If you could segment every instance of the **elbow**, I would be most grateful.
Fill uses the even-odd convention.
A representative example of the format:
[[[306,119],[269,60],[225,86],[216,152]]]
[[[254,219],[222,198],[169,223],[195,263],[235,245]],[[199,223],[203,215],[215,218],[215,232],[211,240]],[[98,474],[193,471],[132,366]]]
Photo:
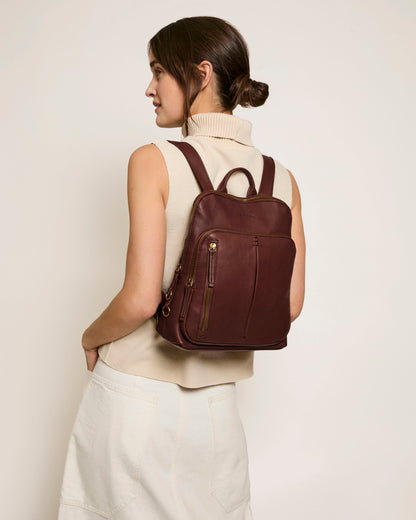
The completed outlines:
[[[158,306],[160,302],[159,301],[157,305],[150,303],[145,303],[143,301],[139,302],[135,302],[137,303],[131,307],[135,309],[135,316],[141,321],[143,321],[153,317],[155,314],[157,310]]]
[[[148,305],[143,309],[143,313],[145,314],[146,318],[150,318],[154,317],[160,304],[160,298],[159,301],[156,303],[155,303]]]
[[[296,283],[292,284],[290,294],[290,318],[292,322],[298,318],[301,313],[303,307],[305,295],[305,289],[304,278],[300,283]]]
[[[153,299],[142,297],[134,297],[125,293],[124,296],[124,307],[126,314],[129,316],[129,320],[139,323],[139,324],[148,319],[153,317],[157,309],[160,302],[155,303]]]
[[[299,316],[301,313],[303,306],[303,299],[302,301],[294,303],[290,305],[290,321],[292,322],[296,320]]]
[[[291,323],[297,319],[301,312],[301,310],[294,312],[291,311],[290,315],[290,319]]]

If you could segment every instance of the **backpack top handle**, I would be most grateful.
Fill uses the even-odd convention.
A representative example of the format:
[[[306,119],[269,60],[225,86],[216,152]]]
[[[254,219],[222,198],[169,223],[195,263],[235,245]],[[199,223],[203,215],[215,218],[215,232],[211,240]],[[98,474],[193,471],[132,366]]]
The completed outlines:
[[[249,186],[246,197],[252,197],[257,195],[257,193],[252,175],[246,168],[241,167],[237,167],[232,169],[226,174],[221,182],[218,186],[217,191],[227,193],[226,185],[230,177],[234,172],[239,171],[245,173],[247,177],[249,182]]]

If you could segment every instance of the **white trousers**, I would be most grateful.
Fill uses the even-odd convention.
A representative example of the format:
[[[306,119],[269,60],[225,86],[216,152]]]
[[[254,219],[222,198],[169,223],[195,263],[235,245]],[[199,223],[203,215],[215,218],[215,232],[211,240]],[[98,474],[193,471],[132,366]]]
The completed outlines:
[[[69,440],[61,491],[58,520],[251,520],[249,466],[246,439],[236,400],[236,382],[191,389],[176,384],[120,372],[107,365],[99,358],[93,372],[88,372],[88,379]]]

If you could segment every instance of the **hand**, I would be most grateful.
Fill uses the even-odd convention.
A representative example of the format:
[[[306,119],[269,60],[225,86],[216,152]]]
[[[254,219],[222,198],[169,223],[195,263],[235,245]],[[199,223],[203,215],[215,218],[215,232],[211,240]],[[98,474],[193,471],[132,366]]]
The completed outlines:
[[[98,346],[97,348],[89,350],[84,350],[86,358],[87,366],[87,367],[89,371],[93,371],[99,356],[98,353]]]

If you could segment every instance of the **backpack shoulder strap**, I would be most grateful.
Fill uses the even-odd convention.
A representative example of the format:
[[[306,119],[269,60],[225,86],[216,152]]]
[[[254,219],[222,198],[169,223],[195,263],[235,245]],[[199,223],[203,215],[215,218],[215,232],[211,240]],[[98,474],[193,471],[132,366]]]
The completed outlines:
[[[203,162],[199,154],[193,146],[186,142],[182,141],[175,141],[169,140],[167,141],[179,148],[184,155],[188,162],[203,192],[204,191],[209,191],[214,189]]]
[[[258,195],[273,196],[273,187],[275,176],[275,163],[272,157],[267,156],[263,155],[263,161],[264,163],[262,177],[260,186],[258,191]]]
[[[203,192],[214,189],[203,162],[199,154],[193,146],[184,141],[179,141],[167,140],[181,150],[188,162]],[[259,188],[258,195],[269,196],[273,196],[273,187],[275,175],[275,164],[273,158],[262,154],[263,160],[263,169],[260,187]]]

